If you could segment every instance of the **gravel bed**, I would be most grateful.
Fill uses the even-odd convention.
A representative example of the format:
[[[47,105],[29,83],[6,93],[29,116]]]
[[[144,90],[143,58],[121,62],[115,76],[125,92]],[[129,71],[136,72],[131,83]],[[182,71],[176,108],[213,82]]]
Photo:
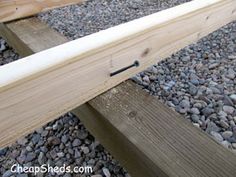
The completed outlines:
[[[232,23],[201,40],[197,43],[189,46],[161,62],[136,75],[133,80],[153,95],[178,112],[182,114],[196,126],[210,134],[214,139],[226,147],[234,151],[236,150],[236,113],[235,109],[236,101],[236,66],[236,23]],[[76,165],[92,165],[94,168],[94,177],[129,177],[129,175],[109,153],[94,138],[84,127],[78,118],[69,113],[52,122],[51,122],[33,133],[19,140],[11,146],[0,150],[0,174],[6,177],[13,175],[8,171],[12,164],[19,163],[27,166],[31,165],[35,166],[45,163],[61,166],[61,164]],[[92,0],[80,5],[75,5],[53,10],[40,14],[39,18],[64,35],[71,39],[76,39],[90,34],[158,11],[164,9],[186,2],[191,0],[149,0],[145,1],[137,0]],[[6,64],[19,58],[19,57],[0,37],[0,65]],[[70,174],[65,174],[64,177],[77,176]],[[59,176],[54,174],[47,174],[47,176]],[[22,174],[16,176],[28,176]]]
[[[236,69],[236,22],[232,22],[224,27],[209,35],[198,42],[185,48],[163,61],[149,68],[145,71],[138,74],[132,78],[135,82],[143,86],[143,88],[178,112],[184,115],[186,119],[190,120],[193,124],[209,134],[218,142],[224,146],[236,152]]]
[[[45,22],[53,28],[61,33],[67,37],[71,39],[76,39],[108,28],[114,26],[148,15],[183,3],[191,1],[192,0],[144,0],[146,1],[138,0],[88,0],[88,1],[79,5],[74,5],[66,7],[60,8],[60,10],[56,9],[50,11],[39,15],[39,18]]]
[[[236,81],[235,77],[236,73],[236,23],[234,22],[220,29],[204,38],[197,43],[189,46],[156,65],[149,68],[132,79],[136,82],[144,87],[143,88],[177,111],[182,114],[196,126],[210,134],[213,138],[226,147],[235,151],[236,147],[236,113],[235,109],[236,99]],[[53,28],[71,39],[75,39],[134,19],[140,17],[186,2],[186,0],[158,1],[151,0],[147,1],[133,0],[125,1],[113,0],[109,1],[105,0],[101,1],[93,0],[78,6],[62,7],[60,11],[56,10],[41,14],[39,17]]]
[[[80,122],[78,118],[75,118],[72,114],[68,113],[57,120],[48,124],[31,134],[19,140],[11,146],[0,150],[0,172],[4,177],[13,176],[9,170],[12,165],[18,163],[25,166],[38,166],[45,163],[47,164],[60,166],[63,164],[74,166],[89,165],[93,166],[94,174],[92,177],[129,177],[129,174],[121,167],[117,161],[113,159],[109,153],[89,133]],[[187,1],[141,1],[101,1],[95,0],[93,1],[89,1],[81,5],[75,5],[54,10],[39,15],[39,18],[46,22],[55,29],[69,38],[74,39],[120,24],[158,11]],[[19,56],[8,46],[4,40],[0,38],[0,42],[1,46],[0,51],[0,65],[6,64],[15,60],[19,59]],[[16,176],[29,176],[25,174],[20,174]],[[75,176],[77,175],[66,174],[64,176]],[[49,174],[46,176],[54,176],[54,174]],[[43,176],[41,173],[37,176]]]
[[[14,61],[18,59],[19,59],[19,55],[7,44],[5,40],[3,40],[0,36],[0,66]]]
[[[11,146],[0,150],[0,173],[4,177],[15,176],[20,177],[35,176],[23,174],[13,175],[10,171],[11,165],[18,164],[25,166],[39,166],[44,164],[48,164],[51,166],[56,166],[60,167],[64,165],[73,167],[74,166],[92,166],[94,173],[88,175],[72,174],[68,173],[59,175],[51,173],[43,174],[38,173],[37,177],[50,176],[58,176],[69,177],[73,176],[82,177],[88,176],[97,177],[131,177],[119,164],[85,128],[78,118],[69,113],[50,123],[48,124],[25,137],[20,139]]]
[[[19,140],[10,146],[5,148],[0,148],[0,174],[4,177],[22,177],[35,176],[28,174],[12,174],[10,171],[11,166],[15,164],[19,164],[23,166],[39,166],[43,164],[50,164],[50,166],[61,166],[65,165],[76,166],[92,166],[94,173],[89,175],[69,174],[70,173],[59,175],[65,177],[69,177],[74,176],[83,177],[87,176],[92,177],[131,177],[108,152],[104,148],[86,129],[77,117],[70,113],[65,114],[67,115],[62,116],[56,120],[51,122],[25,137]],[[0,66],[14,61],[20,59],[20,56],[7,44],[5,40],[0,37]],[[50,173],[48,175],[40,174],[36,175],[39,177],[48,176],[46,177],[55,176],[60,176],[56,174]]]

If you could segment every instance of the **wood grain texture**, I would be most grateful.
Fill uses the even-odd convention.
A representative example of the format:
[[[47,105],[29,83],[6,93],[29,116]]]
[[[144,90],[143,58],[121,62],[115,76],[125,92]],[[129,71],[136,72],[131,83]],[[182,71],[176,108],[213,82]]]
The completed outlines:
[[[13,48],[17,50],[18,53],[22,56],[27,56],[58,45],[68,42],[69,40],[63,36],[52,29],[44,23],[37,18],[33,17],[35,18],[30,18],[18,21],[11,22],[6,24],[0,24],[0,36],[4,37]],[[26,124],[26,122],[22,123],[21,127],[13,127],[12,131],[7,133],[3,132],[1,133],[5,134],[6,141],[0,143],[0,147],[3,147],[12,143],[18,139],[32,132],[36,129],[41,127],[51,120],[35,120],[33,121],[29,120],[31,124]],[[18,124],[18,120],[15,120],[17,123],[10,125],[14,126]],[[25,127],[22,125],[25,124]]]
[[[168,56],[174,52],[208,34],[214,30],[231,21],[236,19],[236,12],[234,11],[236,4],[236,0],[196,0],[134,21],[111,28],[53,48],[33,55],[4,66],[0,67],[0,123],[0,144],[6,145],[19,134],[27,132],[30,127],[50,121],[84,103],[125,80],[154,63]],[[110,73],[119,69],[132,63],[138,59],[141,65],[137,68],[133,68],[114,77],[110,77]]]
[[[118,86],[97,97],[90,101],[85,105],[73,111],[82,121],[85,125],[106,148],[122,163],[133,176],[138,177],[228,177],[235,177],[236,171],[236,155],[216,142],[206,134],[199,129],[195,127],[189,122],[177,113],[166,106],[140,88],[135,84],[130,81]]]
[[[28,56],[33,54],[29,47],[25,45],[24,44],[18,37],[16,34],[15,34],[9,29],[8,28],[5,24],[1,23],[0,24],[0,37],[4,38],[7,42],[9,44],[15,49],[15,51],[19,53],[20,50],[21,52],[21,56],[24,57]]]
[[[56,46],[65,43],[69,41],[63,36],[56,32],[51,28],[37,18],[29,18],[22,20],[4,24],[0,24],[0,36],[4,38],[22,57],[25,57],[33,54]]]
[[[21,18],[31,16],[44,11],[55,8],[64,6],[69,5],[80,3],[84,1],[85,0],[1,0],[0,3],[0,22],[5,22]]]

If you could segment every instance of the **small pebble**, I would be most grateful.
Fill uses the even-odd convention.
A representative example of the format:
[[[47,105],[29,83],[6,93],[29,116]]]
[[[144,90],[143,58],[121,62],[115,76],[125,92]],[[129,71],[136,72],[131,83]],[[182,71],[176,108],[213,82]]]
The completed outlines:
[[[224,113],[225,111],[227,114],[231,114],[232,115],[233,114],[235,110],[234,107],[230,106],[223,106]]]
[[[106,168],[102,168],[103,173],[105,176],[106,177],[111,177],[110,171]]]
[[[72,144],[74,148],[75,147],[76,147],[82,144],[80,140],[79,139],[75,139]]]
[[[222,137],[227,140],[228,139],[233,136],[233,132],[229,131],[226,131],[222,133]]]
[[[223,137],[218,133],[213,131],[211,132],[210,133],[216,141],[221,142],[223,141]]]

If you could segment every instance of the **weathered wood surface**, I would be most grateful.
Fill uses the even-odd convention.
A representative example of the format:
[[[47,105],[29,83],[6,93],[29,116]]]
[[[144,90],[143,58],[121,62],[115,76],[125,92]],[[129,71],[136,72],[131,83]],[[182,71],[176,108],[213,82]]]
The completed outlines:
[[[84,103],[125,80],[136,73],[157,62],[190,43],[195,41],[216,29],[236,18],[236,1],[232,0],[196,0],[143,18],[96,33],[91,35],[33,55],[4,66],[0,67],[0,122],[0,144],[6,145],[23,133],[28,132],[31,126],[32,128],[52,120]],[[114,77],[110,77],[110,73],[133,63],[137,58],[140,62],[140,67],[130,69]]]
[[[73,111],[82,121],[89,130],[128,170],[134,177],[225,177],[235,177],[236,171],[236,155],[216,142],[211,138],[177,113],[161,103],[156,99],[130,81],[122,84],[112,89],[90,101],[86,104],[78,108]]]
[[[30,18],[26,19],[5,24],[0,24],[0,36],[2,36],[22,57],[28,56],[33,54],[64,43],[68,42],[68,40],[63,36],[59,34],[42,22],[37,18]]]
[[[55,8],[64,6],[69,5],[80,3],[84,1],[85,0],[1,0],[0,3],[0,22],[5,22],[21,18],[34,15],[43,11],[44,11]]]

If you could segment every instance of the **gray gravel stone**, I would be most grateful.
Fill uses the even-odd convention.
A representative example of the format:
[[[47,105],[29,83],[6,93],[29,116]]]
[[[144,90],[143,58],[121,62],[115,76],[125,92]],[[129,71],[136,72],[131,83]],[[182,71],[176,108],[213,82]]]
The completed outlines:
[[[191,84],[188,85],[190,85],[189,88],[189,93],[193,96],[195,96],[196,95],[198,90],[196,86]]]
[[[143,1],[131,0],[127,1],[113,0],[90,0],[80,5],[74,5],[66,7],[60,8],[60,10],[56,9],[40,14],[39,17],[41,19],[58,31],[68,37],[72,39],[76,39],[99,31],[123,23],[157,12],[158,11],[175,6],[182,3],[190,1],[191,0],[175,0],[159,1],[147,0]]]
[[[106,177],[111,177],[110,171],[106,168],[102,168],[103,173],[105,176]]]
[[[80,146],[82,143],[79,139],[75,139],[72,144],[74,147]]]
[[[223,102],[226,106],[230,106],[233,107],[234,105],[233,101],[231,100],[229,96],[225,95],[223,101]]]
[[[213,113],[215,112],[214,109],[207,107],[202,110],[203,115],[208,116],[209,116]]]
[[[228,139],[232,137],[233,136],[233,132],[231,131],[226,131],[222,133],[222,137],[227,140]]]
[[[236,94],[231,94],[230,96],[231,100],[235,103],[233,104],[236,104]]]
[[[4,156],[6,154],[7,150],[7,148],[0,148],[0,156]]]
[[[150,82],[150,80],[148,76],[144,76],[143,79],[143,81],[147,83],[148,85]]]
[[[229,124],[225,121],[224,120],[220,120],[220,123],[221,127],[225,128],[225,129],[229,128]]]
[[[223,138],[219,133],[212,131],[210,133],[216,141],[221,142],[223,141]]]
[[[190,112],[193,114],[199,115],[200,113],[200,112],[198,108],[191,108]]]
[[[220,130],[220,128],[213,122],[209,122],[208,121],[207,126],[206,132],[209,133],[212,131],[215,132],[219,132]]]
[[[79,150],[75,149],[75,158],[80,158],[81,156],[81,154]]]
[[[236,149],[236,143],[232,143],[232,148]]]
[[[18,140],[17,139],[17,143],[20,145],[25,146],[28,141],[26,138],[22,138]]]
[[[60,153],[57,153],[57,156],[60,158],[64,157],[66,155],[62,152],[58,152]]]
[[[229,68],[227,72],[226,77],[228,77],[230,79],[235,79],[235,75],[236,75],[235,71],[231,68]]]
[[[28,177],[28,174],[17,174],[17,176],[15,177]]]
[[[86,147],[82,146],[81,149],[84,154],[88,154],[90,151],[88,147]]]
[[[229,148],[231,144],[230,142],[226,141],[222,141],[221,143],[225,148]]]
[[[0,52],[2,52],[7,49],[6,42],[2,39],[0,39]]]
[[[62,176],[64,177],[72,177],[72,175],[68,173],[67,173]]]
[[[233,116],[233,120],[236,124],[236,115],[234,118]]]
[[[179,105],[183,108],[190,108],[190,102],[187,100],[182,100]]]
[[[93,175],[90,177],[102,177],[102,175],[98,174],[97,175]]]
[[[236,60],[236,55],[232,55],[228,56],[228,59],[232,60]]]
[[[214,63],[209,65],[209,69],[214,69],[219,66],[219,63]]]
[[[48,141],[48,144],[52,146],[55,145],[59,145],[60,143],[60,139],[58,137],[54,136],[50,137],[49,137],[47,141]]]
[[[39,134],[34,134],[32,139],[32,143],[35,144],[37,144],[39,142],[40,138],[41,138]]]
[[[53,149],[49,152],[51,159],[56,159],[57,155],[57,153],[55,149],[56,148]]]
[[[225,111],[227,114],[231,114],[232,115],[233,114],[235,110],[234,107],[230,106],[223,106],[224,113]]]
[[[86,131],[79,131],[77,135],[77,137],[81,140],[83,140],[87,138],[88,136],[88,132]]]
[[[28,163],[26,162],[30,162],[36,158],[36,154],[32,152],[29,152],[26,156],[25,162]]]
[[[44,131],[42,131],[41,135],[42,137],[46,137],[48,135],[48,131],[46,130]]]
[[[38,158],[38,163],[41,165],[45,164],[46,160],[45,156],[43,152],[40,152]]]
[[[223,111],[221,111],[217,114],[221,117],[219,118],[226,118],[227,117],[227,113]]]
[[[61,139],[61,142],[65,144],[68,140],[68,136],[64,135],[63,135]]]
[[[2,176],[3,177],[10,177],[12,174],[13,173],[9,170],[5,172]]]
[[[183,113],[185,117],[192,121],[194,125],[201,128],[208,133],[214,132],[212,136],[225,146],[232,147],[235,141],[236,129],[232,122],[236,122],[235,116],[235,112],[227,111],[227,115],[217,114],[224,111],[224,106],[231,106],[234,108],[235,101],[232,97],[236,90],[235,85],[236,52],[235,45],[236,23],[234,22],[209,35],[198,42],[187,47],[159,63],[151,67],[148,70],[138,74],[134,81],[141,85],[151,94],[155,96],[170,106],[174,107],[179,113]],[[78,119],[69,113],[56,121],[50,123],[39,131],[28,136],[27,141],[12,147],[21,150],[9,153],[22,163],[25,163],[28,154],[21,151],[28,145],[37,156],[28,163],[37,164],[40,156],[40,151],[44,153],[43,157],[49,164],[61,163],[76,164],[74,163],[82,164],[89,161],[91,158],[96,161],[96,169],[95,174],[102,176],[103,172],[102,168],[105,167],[109,170],[111,176],[128,177],[129,175],[123,170],[116,170],[107,166],[114,166],[113,159],[104,149],[101,145],[93,146],[94,139],[81,124]],[[69,38],[74,39],[132,20],[187,1],[183,0],[153,1],[153,0],[142,1],[132,0],[128,1],[110,0],[93,0],[82,4],[65,7],[40,14],[40,18],[55,29]],[[0,54],[0,65],[6,64],[19,58],[19,56],[4,42],[5,49]],[[232,131],[234,135],[224,142],[222,136],[227,136],[226,131]],[[73,147],[73,141],[77,138],[81,140],[81,145]],[[57,161],[59,152],[63,152],[66,155]],[[220,121],[224,121],[229,126],[221,126]],[[200,113],[196,115],[197,111],[192,108],[197,108]],[[200,116],[193,120],[192,116]],[[82,147],[88,147],[84,151]],[[31,141],[34,145],[29,145]],[[116,166],[119,166],[116,161]]]
[[[200,117],[198,115],[194,114],[191,116],[191,118],[194,123],[198,123],[200,119]]]

